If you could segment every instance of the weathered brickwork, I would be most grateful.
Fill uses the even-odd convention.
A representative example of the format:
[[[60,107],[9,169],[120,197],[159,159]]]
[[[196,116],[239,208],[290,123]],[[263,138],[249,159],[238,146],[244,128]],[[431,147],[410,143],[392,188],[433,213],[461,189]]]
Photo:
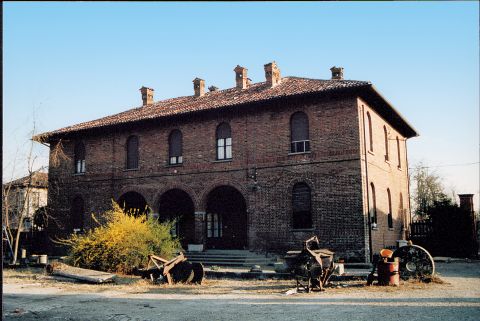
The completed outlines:
[[[95,225],[89,214],[109,208],[112,199],[117,200],[127,192],[133,191],[142,195],[154,213],[158,213],[160,196],[171,189],[181,189],[191,197],[195,208],[194,231],[195,243],[205,243],[205,217],[209,192],[220,186],[232,186],[242,194],[247,206],[247,243],[249,249],[283,251],[290,248],[298,248],[302,241],[314,234],[318,235],[322,245],[336,251],[337,255],[348,260],[368,261],[370,256],[367,186],[373,181],[376,189],[378,224],[371,232],[374,250],[395,244],[396,240],[402,238],[402,220],[399,211],[399,194],[402,192],[405,212],[409,214],[406,148],[405,139],[362,100],[355,95],[339,95],[308,98],[297,98],[231,109],[225,109],[179,117],[171,117],[101,132],[70,135],[60,140],[67,157],[57,164],[51,158],[49,180],[53,187],[50,198],[58,216],[68,222],[72,199],[80,195],[85,203],[84,224],[87,229]],[[298,182],[305,182],[311,188],[312,228],[297,230],[292,229],[292,188]],[[290,155],[290,117],[296,111],[303,111],[309,118],[310,152]],[[222,122],[230,123],[232,135],[232,161],[216,161],[216,127]],[[168,166],[168,136],[173,129],[179,129],[183,135],[183,165]],[[126,171],[126,141],[131,134],[139,137],[139,169]],[[390,162],[384,162],[383,125],[388,126],[390,139],[401,138],[402,168],[397,168],[396,141],[390,140]],[[374,152],[365,154],[363,133],[364,115],[367,111],[372,115]],[[86,171],[82,174],[74,174],[74,145],[81,140],[86,148]],[[386,188],[391,190],[394,224],[393,230],[388,230],[386,215],[388,208]],[[55,145],[57,141],[51,141],[51,151]]]

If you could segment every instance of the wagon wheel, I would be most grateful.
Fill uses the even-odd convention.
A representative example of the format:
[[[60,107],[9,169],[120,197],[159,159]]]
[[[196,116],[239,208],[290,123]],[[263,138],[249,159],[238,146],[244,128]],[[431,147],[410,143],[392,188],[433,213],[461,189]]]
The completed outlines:
[[[172,277],[174,283],[190,283],[194,277],[194,273],[191,262],[184,261],[179,263],[173,267],[170,273],[171,273]]]
[[[194,274],[193,278],[191,281],[192,283],[197,284],[201,284],[205,275],[205,273],[204,268],[202,263],[192,263],[192,267]]]
[[[411,278],[426,279],[430,278],[434,275],[435,271],[435,267],[433,259],[427,250],[419,246],[415,245],[408,246],[404,246],[399,248],[393,253],[393,257],[399,257],[399,272],[400,276],[403,280],[407,280]]]

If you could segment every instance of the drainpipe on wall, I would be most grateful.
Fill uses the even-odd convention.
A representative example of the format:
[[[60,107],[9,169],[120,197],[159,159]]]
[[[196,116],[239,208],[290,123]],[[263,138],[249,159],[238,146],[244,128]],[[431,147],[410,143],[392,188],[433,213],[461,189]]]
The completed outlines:
[[[367,203],[367,210],[368,224],[369,246],[369,254],[370,262],[373,262],[373,251],[372,246],[373,248],[372,235],[372,226],[370,214],[369,209],[370,211],[369,196],[369,190],[368,169],[367,155],[366,142],[366,136],[364,108],[364,105],[362,105],[362,127],[363,131],[364,147],[365,167],[366,179]]]

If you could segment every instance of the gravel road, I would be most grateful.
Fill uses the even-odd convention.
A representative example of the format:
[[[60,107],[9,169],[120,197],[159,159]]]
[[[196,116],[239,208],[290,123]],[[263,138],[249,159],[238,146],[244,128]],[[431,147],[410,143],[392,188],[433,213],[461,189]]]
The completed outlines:
[[[441,321],[480,320],[480,262],[437,263],[437,269],[441,282],[428,283],[406,282],[399,287],[365,287],[363,282],[355,281],[339,283],[321,293],[285,295],[285,291],[293,287],[293,281],[281,280],[254,281],[250,280],[207,280],[203,286],[169,285],[150,285],[145,281],[134,278],[121,278],[118,285],[93,285],[74,283],[45,276],[39,270],[21,271],[4,271],[3,320],[63,320],[82,321],[183,320],[199,320],[205,321],[216,320],[373,320],[384,318],[391,320],[432,320]]]

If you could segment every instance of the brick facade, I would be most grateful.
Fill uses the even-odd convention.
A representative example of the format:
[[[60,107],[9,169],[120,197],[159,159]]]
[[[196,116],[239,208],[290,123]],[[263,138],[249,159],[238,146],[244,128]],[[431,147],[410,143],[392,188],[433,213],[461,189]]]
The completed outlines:
[[[409,213],[406,147],[406,139],[355,93],[304,97],[293,97],[237,108],[228,108],[119,126],[102,131],[75,133],[50,140],[51,151],[60,140],[67,157],[57,164],[51,159],[49,178],[50,184],[56,186],[49,198],[59,217],[69,221],[71,203],[74,197],[81,196],[85,203],[85,228],[91,228],[92,222],[89,213],[103,211],[109,207],[111,199],[118,200],[124,193],[133,191],[142,195],[155,214],[159,212],[159,201],[162,194],[172,189],[181,189],[189,195],[194,204],[193,237],[195,243],[201,244],[206,242],[206,212],[210,192],[220,186],[232,186],[241,194],[246,202],[247,248],[253,250],[274,250],[280,252],[290,248],[298,248],[303,240],[314,234],[319,236],[322,245],[336,251],[337,256],[353,261],[368,261],[370,254],[367,187],[372,181],[376,186],[378,225],[371,233],[374,252],[384,246],[393,246],[402,236],[403,221],[399,211],[399,196],[402,192],[405,213]],[[305,182],[311,189],[312,228],[300,230],[292,229],[292,191],[294,183]],[[290,154],[290,116],[297,111],[303,111],[309,118],[310,152]],[[232,160],[216,161],[215,129],[222,121],[230,124],[232,135]],[[183,133],[183,165],[168,166],[168,136],[176,128]],[[139,137],[139,170],[125,170],[126,142],[131,134]],[[84,143],[86,151],[86,172],[74,175],[74,145],[80,140]],[[368,111],[372,117],[374,153],[364,152],[364,114]],[[388,127],[389,139],[399,137],[402,167],[398,169],[396,139],[390,141],[390,162],[384,162],[383,125]],[[385,212],[388,212],[387,187],[391,190],[394,228],[388,230]]]

